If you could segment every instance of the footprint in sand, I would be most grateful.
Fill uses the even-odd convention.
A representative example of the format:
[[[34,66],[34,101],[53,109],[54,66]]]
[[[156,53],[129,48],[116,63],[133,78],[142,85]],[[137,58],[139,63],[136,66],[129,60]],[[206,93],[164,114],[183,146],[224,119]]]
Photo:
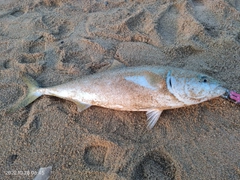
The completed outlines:
[[[2,65],[2,66],[4,69],[8,69],[12,66],[10,65],[12,60],[8,59],[4,61]]]
[[[60,50],[63,52],[60,61],[64,63],[71,63],[77,65],[75,66],[79,66],[79,64],[86,64],[92,62],[91,56],[86,53],[86,49],[82,47],[84,46],[78,43],[72,42],[71,43],[67,43],[60,46]]]
[[[36,54],[23,54],[18,58],[18,62],[22,64],[26,64],[35,63],[38,61],[43,60],[44,56],[44,55],[43,53],[40,53]]]
[[[16,84],[15,84],[3,83],[5,84],[0,84],[0,108],[6,107],[10,105],[10,104],[14,104],[18,99],[18,98],[23,96],[23,92],[20,87]],[[12,98],[9,98],[10,97]]]
[[[23,72],[30,74],[38,74],[42,73],[45,68],[45,60],[44,62],[45,54],[43,53],[39,53],[29,54],[26,53],[22,54],[16,58],[14,68],[17,68]]]
[[[147,42],[150,40],[146,32],[147,27],[144,27],[146,26],[148,17],[144,10],[138,10],[134,13],[127,9],[123,8],[119,9],[117,9],[112,12],[109,11],[103,12],[94,13],[89,16],[86,25],[86,31],[88,32],[89,36],[95,36],[106,37],[119,40],[122,41],[140,41]]]
[[[41,126],[41,122],[39,117],[37,116],[36,115],[30,124],[29,129],[30,132],[29,133],[30,135],[34,134],[38,132]]]
[[[227,0],[228,3],[234,8],[239,11],[240,11],[240,1],[238,0]]]
[[[177,30],[178,32],[177,22],[177,18],[179,15],[177,8],[176,8],[173,6],[169,6],[160,16],[157,21],[156,31],[157,31],[163,42],[164,43],[168,45],[173,44],[174,44],[176,40]]]
[[[84,160],[88,165],[97,167],[102,168],[104,168],[104,164],[105,158],[107,151],[107,147],[101,146],[90,146],[86,148],[84,154]]]
[[[55,0],[42,0],[44,1],[39,1],[39,2],[35,4],[35,8],[39,8],[37,7],[41,6],[39,7],[44,6],[46,8],[56,8],[61,6],[62,2],[63,1]]]
[[[6,160],[6,164],[9,166],[12,165],[17,158],[19,156],[16,154],[11,154],[13,155],[9,155]]]
[[[9,47],[9,41],[1,41],[0,44],[0,53],[1,53],[8,50],[9,49],[8,45]]]
[[[28,47],[29,45],[29,53],[37,53],[44,52],[45,50],[45,42],[46,44],[45,40],[45,37],[44,36],[40,36],[38,37],[34,40],[30,41]]]
[[[153,152],[148,153],[143,159],[136,167],[133,177],[133,179],[139,180],[143,180],[147,179],[149,180],[158,179],[171,180],[176,178],[177,176],[177,169],[173,161],[169,156],[164,153],[160,151],[151,151]]]
[[[17,9],[19,10],[12,10],[14,11],[9,14],[13,16],[15,17],[18,17],[24,14],[25,12],[21,9]]]
[[[239,32],[236,37],[236,39],[240,44],[240,32]]]
[[[46,26],[50,32],[50,33],[54,35],[56,39],[62,39],[67,37],[71,33],[74,28],[73,24],[70,22],[61,18],[62,17],[58,17],[50,15],[46,15],[42,17],[42,21]]]
[[[218,29],[219,23],[215,14],[210,11],[205,5],[203,1],[204,0],[192,0],[193,5],[194,13],[195,18],[201,23],[204,28],[205,31],[207,35],[211,36],[211,37],[215,38],[219,36],[219,31]]]
[[[22,42],[21,47],[21,51],[24,53],[19,53],[15,59],[11,60],[7,60],[3,65],[5,69],[13,67],[17,67],[23,71],[40,73],[44,70],[46,66],[44,65],[47,63],[45,59],[49,57],[45,57],[49,54],[48,53],[44,51],[46,50],[46,45],[52,40],[50,39],[49,38],[49,34],[45,33],[46,34],[41,34],[31,35],[25,38]]]

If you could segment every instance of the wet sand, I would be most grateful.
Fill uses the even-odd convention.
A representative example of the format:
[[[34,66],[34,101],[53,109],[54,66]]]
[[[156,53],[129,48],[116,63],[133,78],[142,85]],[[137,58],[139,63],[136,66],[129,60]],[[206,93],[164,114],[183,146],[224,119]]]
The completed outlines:
[[[81,113],[77,112],[77,108],[75,104],[69,101],[49,96],[43,96],[24,108],[10,115],[5,115],[5,110],[27,94],[27,87],[20,78],[22,73],[30,75],[42,86],[50,86],[60,84],[74,79],[103,71],[114,62],[119,62],[126,66],[163,65],[198,71],[209,75],[222,82],[227,88],[240,92],[240,0],[182,0],[178,1],[170,0],[159,1],[153,0],[111,0],[107,1],[101,0],[70,1],[64,0],[26,0],[22,1],[12,0],[0,0],[0,7],[0,155],[0,179],[33,179],[40,167],[52,166],[51,180],[56,179],[94,179],[98,180],[159,179],[227,179],[236,180],[240,178],[240,106],[223,99],[219,98],[197,105],[178,109],[164,111],[155,127],[149,132],[146,127],[146,116],[144,112],[123,112],[97,107],[92,107]]]

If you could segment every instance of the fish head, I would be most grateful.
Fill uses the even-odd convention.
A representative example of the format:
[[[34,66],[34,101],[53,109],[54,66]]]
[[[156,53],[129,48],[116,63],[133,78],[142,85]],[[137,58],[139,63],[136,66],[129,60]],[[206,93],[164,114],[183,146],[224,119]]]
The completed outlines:
[[[196,104],[197,104],[222,95],[227,91],[226,88],[222,87],[220,83],[218,81],[207,75],[199,73],[192,71],[181,70],[177,70],[175,71],[169,71],[167,77],[166,81],[168,90],[180,101],[187,105]]]

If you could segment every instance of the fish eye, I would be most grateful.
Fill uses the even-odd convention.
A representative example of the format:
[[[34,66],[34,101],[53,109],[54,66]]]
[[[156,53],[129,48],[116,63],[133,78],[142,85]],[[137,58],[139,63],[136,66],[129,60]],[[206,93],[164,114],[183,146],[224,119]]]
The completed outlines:
[[[198,82],[202,82],[207,83],[208,81],[207,76],[201,76],[201,80]]]

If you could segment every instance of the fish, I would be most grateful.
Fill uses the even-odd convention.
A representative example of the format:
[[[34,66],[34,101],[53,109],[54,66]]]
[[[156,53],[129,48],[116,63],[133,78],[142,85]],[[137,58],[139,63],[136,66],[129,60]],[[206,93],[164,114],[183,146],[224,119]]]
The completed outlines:
[[[139,66],[137,67],[127,67],[114,69],[82,77],[72,81],[51,87],[40,87],[36,81],[30,77],[26,76],[23,76],[23,81],[28,85],[28,93],[25,98],[14,105],[9,110],[9,112],[14,112],[26,106],[31,103],[39,97],[43,95],[49,95],[65,99],[73,102],[77,105],[79,113],[92,106],[98,106],[111,109],[123,111],[145,111],[147,118],[147,128],[152,129],[157,122],[161,114],[164,110],[184,107],[200,103],[223,95],[228,90],[222,86],[220,82],[208,75],[193,71],[179,68],[164,66]]]

